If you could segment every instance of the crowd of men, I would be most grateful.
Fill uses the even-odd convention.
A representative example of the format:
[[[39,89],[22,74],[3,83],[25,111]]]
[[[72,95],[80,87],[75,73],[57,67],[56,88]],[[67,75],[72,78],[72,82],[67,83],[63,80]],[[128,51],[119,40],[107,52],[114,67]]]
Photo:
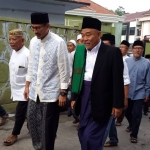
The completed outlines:
[[[4,145],[9,146],[16,142],[20,133],[25,120],[27,118],[28,127],[31,137],[33,146],[35,150],[54,150],[54,145],[56,137],[60,112],[60,107],[64,107],[66,104],[68,89],[71,90],[71,103],[70,105],[74,119],[73,123],[78,123],[78,135],[82,150],[103,150],[103,147],[118,146],[118,139],[116,126],[121,126],[125,115],[129,124],[125,130],[131,133],[129,137],[132,144],[138,142],[138,134],[142,116],[143,106],[144,103],[144,114],[147,115],[148,109],[148,103],[150,92],[150,63],[147,59],[149,55],[142,57],[144,49],[144,43],[139,40],[134,42],[132,46],[133,57],[127,57],[128,50],[130,45],[128,41],[124,40],[120,43],[120,47],[115,47],[115,36],[111,34],[101,34],[101,21],[95,18],[85,17],[82,22],[81,33],[77,38],[77,41],[71,40],[66,44],[62,38],[50,31],[49,17],[47,13],[31,13],[31,28],[36,36],[31,39],[29,49],[24,46],[24,35],[22,30],[18,29],[11,30],[9,33],[9,42],[13,51],[9,63],[11,94],[12,101],[18,101],[16,111],[14,127],[12,133],[4,141]],[[2,119],[0,125],[3,125],[8,117],[7,112],[0,105],[0,115]],[[110,140],[106,142],[107,135]]]

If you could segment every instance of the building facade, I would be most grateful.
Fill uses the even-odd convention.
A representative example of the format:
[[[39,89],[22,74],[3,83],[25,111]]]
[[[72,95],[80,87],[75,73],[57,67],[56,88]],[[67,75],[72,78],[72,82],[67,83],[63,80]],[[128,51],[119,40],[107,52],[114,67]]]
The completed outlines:
[[[124,17],[116,15],[115,13],[97,4],[91,0],[76,0],[77,2],[81,2],[90,3],[90,6],[83,7],[76,9],[70,10],[65,12],[65,25],[68,26],[77,27],[81,28],[82,21],[83,17],[87,16],[99,19],[102,23],[102,33],[111,33],[115,35],[116,39],[116,46],[119,46],[121,40],[122,26],[122,22],[124,21]]]

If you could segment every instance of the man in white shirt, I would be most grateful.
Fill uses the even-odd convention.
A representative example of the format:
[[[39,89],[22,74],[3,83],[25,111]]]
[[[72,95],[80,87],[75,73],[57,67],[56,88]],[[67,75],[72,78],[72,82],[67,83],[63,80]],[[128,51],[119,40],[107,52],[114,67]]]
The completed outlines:
[[[30,51],[29,60],[28,71],[26,79],[26,85],[24,93],[25,99],[29,100],[28,111],[27,116],[29,125],[29,129],[31,136],[34,149],[39,150],[53,150],[55,141],[56,135],[59,119],[59,106],[64,106],[66,102],[66,97],[70,74],[67,47],[65,42],[62,38],[55,34],[50,31],[50,27],[48,13],[31,13],[31,28],[36,36],[31,39],[30,46]]]
[[[122,53],[123,57],[124,60],[128,58],[130,57],[128,56],[127,55],[129,49],[130,43],[128,41],[124,40],[123,40],[120,45],[120,49]]]
[[[17,140],[18,136],[19,135],[24,122],[26,118],[27,107],[28,103],[24,97],[23,94],[24,91],[26,78],[28,63],[29,50],[24,46],[24,42],[23,31],[19,29],[14,29],[9,32],[9,41],[10,45],[13,50],[10,60],[9,65],[10,77],[11,93],[11,97],[13,100],[14,101],[18,101],[18,104],[16,108],[15,122],[13,130],[11,135],[4,141],[4,145],[9,146],[13,144]]]
[[[124,96],[125,94],[124,103],[124,109],[126,109],[128,105],[128,90],[130,82],[128,68],[126,63],[123,59],[124,67],[123,77],[124,81]],[[110,140],[105,143],[104,146],[106,147],[117,146],[118,144],[117,129],[116,131],[115,119],[113,119],[110,129],[109,136]],[[115,36],[111,34],[104,34],[102,37],[103,42],[107,45],[115,46]],[[122,112],[123,114],[125,113],[123,112]],[[119,118],[118,116],[117,120]]]
[[[76,43],[78,44],[82,44],[82,35],[80,33],[77,37]]]
[[[74,40],[70,40],[67,45],[68,50],[68,54],[70,67],[70,79],[72,75],[72,68],[74,55],[76,47],[76,41]]]
[[[121,42],[119,49],[120,48],[123,58],[123,60],[125,64],[124,65],[124,69],[128,70],[127,64],[126,64],[125,60],[130,57],[128,56],[127,55],[130,44],[128,41],[124,40]],[[125,112],[124,110],[121,115],[117,118],[116,125],[117,126],[121,126],[121,124],[124,118]],[[128,71],[123,72],[126,73],[125,76],[125,81],[129,82],[128,81],[129,75]],[[127,87],[128,88],[126,85],[125,88]]]

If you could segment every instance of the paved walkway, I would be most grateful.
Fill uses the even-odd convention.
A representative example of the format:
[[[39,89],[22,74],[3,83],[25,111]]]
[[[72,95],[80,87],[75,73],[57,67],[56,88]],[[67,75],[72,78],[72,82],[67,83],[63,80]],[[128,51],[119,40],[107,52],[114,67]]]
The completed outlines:
[[[121,127],[117,127],[118,131],[118,135],[120,140],[119,145],[118,147],[108,148],[104,148],[104,150],[150,150],[150,122],[146,116],[143,116],[143,117],[139,133],[139,142],[136,144],[134,144],[130,143],[129,138],[129,133],[125,132],[125,128],[127,127],[127,122],[125,118]],[[72,117],[68,118],[65,113],[60,115],[60,122],[58,131],[58,135],[55,146],[55,150],[80,150],[80,146],[77,135],[76,127],[77,126],[72,124]],[[0,150],[34,150],[32,146],[30,135],[28,132],[27,128],[26,123],[24,125],[18,140],[14,145],[7,147],[3,145],[3,140],[11,133],[14,122],[15,121],[10,120],[9,119],[5,125],[0,127]]]

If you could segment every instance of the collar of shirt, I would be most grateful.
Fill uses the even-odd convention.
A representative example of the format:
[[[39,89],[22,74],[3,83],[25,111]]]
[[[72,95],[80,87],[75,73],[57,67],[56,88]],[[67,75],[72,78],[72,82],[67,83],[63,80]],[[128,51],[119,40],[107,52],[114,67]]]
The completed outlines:
[[[45,38],[41,40],[41,43],[45,43],[51,36],[50,30],[49,32]]]
[[[93,80],[92,79],[92,76],[96,60],[100,45],[101,45],[101,41],[90,51],[87,50],[86,63],[84,76],[84,80],[89,81]]]
[[[132,57],[134,61],[138,61],[141,60],[142,56],[137,59],[133,58],[135,57],[133,55]]]
[[[128,58],[129,58],[126,54],[124,57],[123,55],[123,60],[127,59]]]
[[[101,39],[99,42],[91,51],[86,48],[87,52],[87,54],[89,54],[94,53],[94,54],[98,53],[99,48],[100,48],[101,43]]]
[[[23,46],[20,50],[16,51],[15,50],[13,51],[17,54],[21,53],[21,52],[24,48],[26,46]]]

